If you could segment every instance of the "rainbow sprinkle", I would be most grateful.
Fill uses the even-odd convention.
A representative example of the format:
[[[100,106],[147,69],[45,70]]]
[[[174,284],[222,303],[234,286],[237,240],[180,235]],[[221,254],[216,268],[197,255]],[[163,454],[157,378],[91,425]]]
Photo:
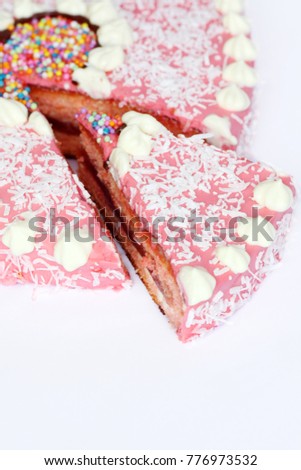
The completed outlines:
[[[30,87],[24,87],[20,81],[19,81],[10,73],[6,75],[0,73],[0,96],[7,99],[14,99],[20,102],[25,105],[31,110],[33,111],[37,109],[37,103],[33,102],[30,96]]]
[[[85,65],[87,61],[88,52],[96,46],[96,35],[90,29],[87,23],[81,24],[73,20],[59,16],[55,17],[47,16],[41,19],[35,18],[28,22],[17,24],[10,38],[6,43],[4,47],[7,54],[11,57],[11,62],[10,66],[12,70],[27,79],[32,75],[45,79],[54,80],[61,83],[64,82],[72,83],[72,75],[74,70]]]
[[[10,63],[8,59],[7,55],[4,50],[4,45],[0,43],[0,96],[9,99],[15,99],[19,101],[23,104],[27,106],[32,111],[37,109],[37,104],[33,102],[30,96],[30,88],[23,85],[14,75],[11,69]]]
[[[123,124],[120,116],[116,116],[113,118],[108,115],[104,113],[103,114],[96,112],[91,112],[86,109],[82,109],[77,117],[84,125],[92,130],[94,134],[97,138],[97,142],[100,143],[102,140],[107,143],[112,143],[111,135],[117,134],[120,128]]]

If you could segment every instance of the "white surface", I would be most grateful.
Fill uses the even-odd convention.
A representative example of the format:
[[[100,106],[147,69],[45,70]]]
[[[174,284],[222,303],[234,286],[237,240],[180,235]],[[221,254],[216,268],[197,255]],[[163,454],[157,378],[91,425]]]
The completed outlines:
[[[191,345],[181,345],[137,279],[133,290],[119,294],[107,293],[38,293],[37,301],[32,301],[32,288],[0,288],[0,445],[2,449],[85,449],[105,448],[134,449],[235,448],[301,449],[301,366],[301,313],[300,304],[301,228],[299,207],[283,265],[271,275],[251,302],[234,317],[230,326],[221,328],[206,338]],[[253,0],[248,3],[255,39],[259,47],[259,67],[262,83],[259,99],[259,112],[257,133],[254,139],[254,153],[258,159],[265,160],[293,175],[301,182],[301,155],[299,141],[301,121],[300,62],[301,31],[299,21],[301,11],[299,0]]]

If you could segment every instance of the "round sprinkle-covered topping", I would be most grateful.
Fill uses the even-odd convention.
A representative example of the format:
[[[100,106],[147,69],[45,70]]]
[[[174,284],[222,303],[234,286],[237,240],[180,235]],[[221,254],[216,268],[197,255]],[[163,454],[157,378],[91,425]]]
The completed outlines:
[[[41,19],[35,18],[28,22],[17,24],[10,38],[5,45],[5,51],[11,55],[11,64],[12,70],[27,76],[33,74],[45,79],[53,79],[58,81],[71,82],[73,73],[75,69],[85,66],[87,62],[88,52],[96,46],[96,36],[90,29],[87,23],[80,24],[76,21],[59,16],[55,17],[47,16]]]

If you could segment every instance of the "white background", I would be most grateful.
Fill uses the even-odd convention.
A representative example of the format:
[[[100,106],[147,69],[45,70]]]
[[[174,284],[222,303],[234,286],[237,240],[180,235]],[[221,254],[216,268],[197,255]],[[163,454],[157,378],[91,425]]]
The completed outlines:
[[[0,288],[0,448],[5,449],[131,449],[238,448],[301,449],[301,305],[300,301],[301,231],[301,211],[299,205],[283,265],[271,275],[250,303],[233,318],[231,324],[190,345],[182,345],[150,299],[141,283],[136,278],[133,290],[119,294],[70,292],[48,293],[38,291],[36,300],[32,300],[32,288]],[[301,132],[300,0],[250,0],[248,5],[249,15],[252,21],[255,40],[259,47],[259,68],[261,80],[258,108],[258,124],[253,147],[253,155],[295,176],[298,183],[301,177],[301,152],[299,144]]]

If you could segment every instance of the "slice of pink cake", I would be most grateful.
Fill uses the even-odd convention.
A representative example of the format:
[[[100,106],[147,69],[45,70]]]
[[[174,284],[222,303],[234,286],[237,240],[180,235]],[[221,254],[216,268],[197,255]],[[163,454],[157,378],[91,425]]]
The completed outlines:
[[[106,208],[107,220],[115,231],[150,293],[177,331],[180,339],[185,342],[203,334],[225,322],[257,289],[268,273],[280,259],[290,225],[295,192],[291,178],[279,174],[267,165],[239,157],[232,151],[227,152],[205,144],[200,135],[187,138],[183,136],[176,137],[151,116],[132,112],[123,116],[123,125],[117,131],[118,119],[113,119],[83,110],[79,117],[83,144],[89,157],[80,163],[80,176],[101,209]],[[105,187],[106,201],[98,197],[97,182],[99,187]]]
[[[152,114],[172,131],[190,134],[209,131],[212,141],[220,146],[235,147],[250,131],[252,95],[256,80],[254,65],[256,58],[256,49],[250,37],[250,25],[244,14],[244,0],[96,0],[91,3],[80,0],[68,2],[62,0],[45,0],[38,3],[32,0],[13,2],[0,0],[0,41],[4,41],[4,74],[10,69],[31,89],[30,96],[40,109],[52,122],[59,138],[68,142],[68,132],[77,133],[75,114],[83,107],[109,114],[123,113],[132,109]],[[7,93],[7,87],[3,87],[3,93]]]
[[[43,286],[58,285],[69,288],[106,289],[118,290],[130,284],[129,276],[121,260],[110,236],[101,223],[96,209],[77,177],[71,171],[66,161],[59,152],[53,136],[51,128],[47,121],[38,111],[28,116],[27,108],[18,102],[0,98],[0,283],[7,285],[30,283]]]

